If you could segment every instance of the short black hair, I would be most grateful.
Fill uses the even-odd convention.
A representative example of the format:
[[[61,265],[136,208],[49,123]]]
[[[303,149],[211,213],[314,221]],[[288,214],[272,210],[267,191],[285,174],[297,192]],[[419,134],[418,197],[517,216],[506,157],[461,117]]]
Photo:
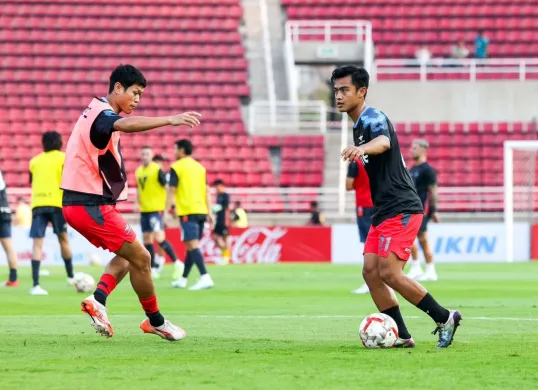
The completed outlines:
[[[178,149],[183,149],[186,155],[191,155],[193,152],[193,146],[191,141],[187,139],[183,139],[176,141],[176,143],[175,144]]]
[[[165,160],[163,156],[159,154],[157,154],[153,157],[152,161],[155,162],[164,162]]]
[[[62,146],[63,146],[62,137],[60,133],[56,131],[48,131],[42,134],[42,145],[45,152],[47,152],[55,150],[61,150]]]
[[[110,76],[109,91],[107,92],[112,93],[114,86],[118,81],[122,86],[126,90],[133,85],[139,85],[145,88],[147,84],[147,82],[141,71],[132,65],[126,64],[124,65],[122,64],[117,67],[113,71]]]
[[[235,206],[236,208],[241,207],[241,202],[240,201],[236,201],[235,204]]]
[[[221,179],[216,179],[213,183],[214,186],[223,185],[224,185],[224,181]]]
[[[318,205],[318,202],[316,201],[311,201],[310,204],[311,207],[316,207],[317,209]]]
[[[363,68],[353,65],[344,65],[346,66],[339,67],[333,70],[331,77],[331,83],[334,84],[335,80],[350,76],[353,84],[357,90],[363,87],[369,88],[369,75],[367,71]]]

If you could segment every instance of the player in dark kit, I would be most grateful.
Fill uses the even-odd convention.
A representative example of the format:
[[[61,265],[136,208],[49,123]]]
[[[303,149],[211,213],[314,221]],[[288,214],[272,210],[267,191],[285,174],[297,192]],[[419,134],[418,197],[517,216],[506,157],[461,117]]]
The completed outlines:
[[[437,281],[437,276],[433,259],[433,254],[428,242],[427,231],[427,227],[430,220],[436,223],[440,221],[437,212],[437,177],[435,169],[427,162],[427,152],[429,148],[429,143],[424,139],[415,139],[412,144],[411,152],[415,165],[410,169],[410,173],[415,185],[415,187],[423,205],[425,214],[418,234],[418,240],[423,251],[426,262],[426,270],[423,274],[418,257],[418,246],[414,244],[412,250],[412,257],[411,268],[407,276],[420,281]]]
[[[229,263],[230,259],[230,253],[228,244],[228,240],[230,220],[230,198],[229,194],[225,192],[225,185],[223,180],[218,179],[213,182],[217,192],[217,197],[216,202],[213,206],[213,211],[215,215],[215,226],[213,232],[213,239],[221,251],[222,255],[222,264],[225,265]]]
[[[410,255],[412,246],[422,222],[423,208],[401,154],[398,139],[391,122],[385,114],[376,109],[366,106],[365,99],[369,83],[369,75],[365,69],[354,66],[344,66],[333,71],[331,79],[339,111],[348,113],[354,122],[353,132],[355,146],[346,147],[341,155],[344,160],[353,161],[360,158],[368,175],[375,212],[365,245],[363,275],[378,310],[394,319],[398,326],[399,336],[395,347],[414,347],[414,342],[406,327],[400,311],[398,301],[390,288],[395,290],[411,303],[426,313],[436,322],[437,326],[434,332],[439,334],[438,348],[445,348],[450,345],[461,319],[461,312],[445,309],[417,282],[407,277],[402,270]]]

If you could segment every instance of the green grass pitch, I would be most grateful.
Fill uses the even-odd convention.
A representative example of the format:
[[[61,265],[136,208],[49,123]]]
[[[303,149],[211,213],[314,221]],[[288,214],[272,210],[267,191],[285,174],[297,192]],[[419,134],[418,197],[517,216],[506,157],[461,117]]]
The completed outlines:
[[[376,311],[369,296],[353,296],[349,291],[361,285],[360,266],[293,264],[210,267],[217,288],[199,292],[171,289],[171,268],[166,269],[161,279],[156,282],[161,310],[168,318],[186,329],[188,337],[180,343],[171,343],[140,331],[139,323],[145,317],[127,279],[121,284],[108,300],[109,315],[116,333],[110,340],[94,334],[87,317],[80,313],[79,303],[85,295],[76,293],[66,283],[63,268],[50,268],[52,276],[42,278],[42,285],[51,295],[44,297],[29,296],[30,276],[28,267],[20,271],[21,288],[0,290],[0,389],[107,389],[111,390],[164,389],[450,389],[460,388],[481,389],[538,388],[538,263],[511,264],[471,264],[439,265],[438,270],[441,281],[425,285],[444,306],[462,310],[463,320],[453,345],[444,351],[435,349],[436,336],[430,335],[435,326],[423,312],[403,302],[402,311],[418,346],[413,350],[365,350],[358,336],[358,327],[364,316]],[[98,278],[102,268],[78,268]],[[195,270],[191,282],[197,277]]]

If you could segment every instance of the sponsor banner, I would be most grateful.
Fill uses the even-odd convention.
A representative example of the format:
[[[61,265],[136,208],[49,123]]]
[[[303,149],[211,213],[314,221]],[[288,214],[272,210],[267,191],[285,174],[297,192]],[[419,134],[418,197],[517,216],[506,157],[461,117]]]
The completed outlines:
[[[331,227],[251,227],[246,229],[232,228],[230,234],[229,241],[231,245],[231,262],[239,264],[288,262],[331,262]],[[96,248],[76,231],[69,229],[69,235],[74,264],[84,264],[97,263],[106,264],[114,255],[108,251]],[[28,265],[32,257],[32,241],[29,237],[29,228],[12,227],[12,234],[14,246],[19,258],[20,265]],[[48,228],[44,239],[43,252],[43,265],[64,265],[57,238],[52,232],[52,228]],[[221,254],[211,237],[210,232],[207,228],[201,241],[201,249],[208,263],[221,263]],[[168,239],[174,247],[180,259],[185,259],[185,248],[181,240],[181,234],[178,228],[166,229]],[[0,250],[0,264],[7,264],[7,259],[4,251]],[[131,225],[140,240],[142,236],[139,225]]]
[[[231,247],[230,256],[230,262],[238,264],[292,262],[331,262],[331,227],[250,227],[248,228],[234,228],[230,229],[229,243]],[[220,250],[215,244],[208,229],[205,229],[200,247],[207,263],[221,263],[221,258]],[[183,259],[185,255],[185,248],[180,239],[181,234],[178,228],[166,229],[167,238],[176,251],[179,257]]]
[[[531,228],[531,258],[534,260],[538,260],[538,224],[534,224]]]
[[[98,248],[96,248],[77,232],[68,227],[69,240],[73,256],[73,263],[87,265],[91,262],[105,264],[115,255],[108,251]],[[32,240],[29,236],[29,228],[13,227],[12,228],[12,239],[14,247],[18,255],[20,265],[29,265],[32,258]],[[63,262],[57,237],[49,226],[44,237],[43,250],[43,265],[63,265]],[[0,249],[0,264],[7,264],[7,259],[4,251]],[[141,237],[140,226],[132,226],[138,237]]]
[[[431,247],[434,253],[434,259],[438,262],[501,262],[506,261],[505,250],[505,232],[503,223],[442,223],[438,224],[430,223],[428,227],[428,236]],[[332,263],[362,263],[362,247],[359,243],[357,225],[333,225],[333,238]],[[514,223],[514,257],[516,261],[528,261],[530,257],[530,225],[526,223]],[[422,253],[419,258],[423,258]]]

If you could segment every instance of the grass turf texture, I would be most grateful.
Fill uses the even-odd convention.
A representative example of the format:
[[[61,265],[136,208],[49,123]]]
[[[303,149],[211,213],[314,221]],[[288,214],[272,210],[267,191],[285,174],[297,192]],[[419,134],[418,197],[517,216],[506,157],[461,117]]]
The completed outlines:
[[[519,264],[470,264],[442,265],[437,268],[441,281],[425,285],[444,306],[461,310],[464,318],[453,345],[444,351],[435,349],[436,337],[430,334],[435,325],[422,312],[406,303],[402,303],[402,311],[417,344],[415,350],[365,350],[359,340],[358,327],[364,316],[376,311],[368,295],[356,296],[349,292],[361,284],[360,267],[329,265],[252,265],[209,268],[217,287],[209,291],[193,292],[169,288],[172,269],[167,268],[157,285],[160,306],[166,317],[187,329],[188,337],[180,343],[170,343],[153,335],[143,335],[138,326],[144,315],[127,279],[121,284],[108,300],[109,315],[117,334],[111,339],[100,338],[89,326],[89,319],[80,313],[79,303],[85,295],[76,293],[66,283],[63,269],[51,267],[52,275],[41,279],[50,296],[28,296],[30,285],[29,269],[23,268],[20,273],[21,286],[17,289],[0,288],[0,388],[5,389],[178,389],[283,389],[432,388],[440,389],[465,388],[536,388],[538,382],[537,357],[538,345],[538,263]],[[98,278],[101,268],[78,268]]]

